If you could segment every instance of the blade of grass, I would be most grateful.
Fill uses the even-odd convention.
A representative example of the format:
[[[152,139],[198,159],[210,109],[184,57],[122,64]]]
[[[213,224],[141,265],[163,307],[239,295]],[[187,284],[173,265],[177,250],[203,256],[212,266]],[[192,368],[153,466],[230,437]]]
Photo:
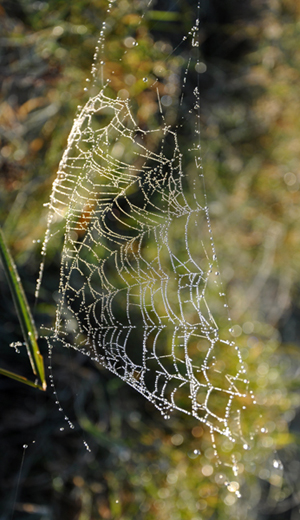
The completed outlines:
[[[21,327],[33,373],[39,377],[42,385],[42,389],[46,390],[46,384],[43,358],[39,351],[37,340],[38,336],[26,297],[16,267],[6,244],[2,230],[0,227],[0,254],[11,292]]]
[[[0,374],[4,375],[8,377],[16,380],[29,386],[40,389],[41,390],[45,390],[45,388],[37,383],[32,382],[23,376],[17,374],[13,372],[0,368]]]

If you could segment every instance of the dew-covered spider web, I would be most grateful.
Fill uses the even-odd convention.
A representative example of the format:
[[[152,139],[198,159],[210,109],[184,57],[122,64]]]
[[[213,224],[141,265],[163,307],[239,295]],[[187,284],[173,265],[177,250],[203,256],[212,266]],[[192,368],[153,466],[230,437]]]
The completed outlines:
[[[242,430],[242,410],[252,401],[241,355],[230,334],[230,319],[221,280],[211,227],[200,154],[200,94],[197,80],[202,64],[199,49],[199,16],[174,50],[167,48],[167,57],[159,62],[164,74],[147,70],[147,77],[142,64],[128,70],[124,81],[118,63],[104,63],[109,22],[113,17],[110,4],[95,54],[86,102],[78,111],[53,186],[50,202],[48,228],[43,248],[45,255],[49,240],[59,240],[60,234],[64,234],[55,325],[48,339],[50,349],[61,346],[79,350],[123,380],[149,400],[167,418],[173,413],[182,413],[205,425],[210,433],[215,456],[219,458],[216,436],[228,437],[232,442],[240,441],[248,449]],[[134,36],[124,36],[122,60],[133,59],[141,32],[147,21],[147,12],[139,2],[138,23]],[[220,334],[217,318],[220,313],[228,322],[227,333]],[[181,45],[183,50],[178,58]]]

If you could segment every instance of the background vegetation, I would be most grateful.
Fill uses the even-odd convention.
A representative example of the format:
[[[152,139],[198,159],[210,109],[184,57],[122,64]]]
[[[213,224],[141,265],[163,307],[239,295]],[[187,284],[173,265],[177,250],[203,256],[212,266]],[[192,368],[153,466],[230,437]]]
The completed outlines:
[[[198,520],[231,518],[235,520],[297,520],[299,516],[299,490],[300,474],[298,394],[299,362],[299,332],[300,200],[299,147],[300,7],[292,0],[241,1],[201,0],[201,47],[202,67],[200,75],[203,161],[213,232],[236,337],[246,361],[259,404],[263,407],[263,425],[269,432],[259,440],[260,460],[249,454],[247,478],[241,470],[243,499],[237,500],[233,493],[220,494],[215,478],[210,472],[211,449],[205,433],[177,415],[167,422],[150,404],[126,385],[79,354],[65,349],[53,353],[53,374],[60,401],[76,428],[69,430],[54,402],[53,388],[44,394],[1,376],[1,519],[10,519],[142,519]],[[39,267],[41,245],[46,226],[48,196],[77,109],[87,98],[83,88],[88,77],[94,49],[108,5],[102,0],[78,0],[72,3],[58,1],[5,1],[0,5],[1,34],[0,177],[0,221],[17,264],[38,326],[51,326],[55,315],[57,277],[60,259],[60,248],[50,248],[40,301],[34,306],[35,282]],[[127,90],[134,99],[140,124],[151,125],[157,111],[151,93],[130,77],[139,62],[141,78],[155,73],[160,78],[159,88],[166,94],[177,88],[164,69],[165,59],[188,31],[197,9],[194,0],[166,1],[153,4],[154,12],[139,34],[133,62],[119,61],[124,35],[136,31],[136,20],[132,14],[140,11],[140,2],[123,0],[114,6],[106,53],[114,91]],[[30,364],[23,348],[18,355],[8,344],[22,339],[5,276],[0,270],[1,366],[30,377]],[[176,72],[186,58],[184,46],[170,58]],[[284,472],[272,467],[273,449],[277,449],[284,466]],[[28,445],[18,485],[23,443]],[[197,447],[204,455],[201,459],[192,453]],[[47,357],[46,345],[40,342],[41,352]],[[161,46],[151,46],[152,35]],[[83,441],[87,441],[93,451],[87,452]],[[166,106],[167,118],[176,118]]]

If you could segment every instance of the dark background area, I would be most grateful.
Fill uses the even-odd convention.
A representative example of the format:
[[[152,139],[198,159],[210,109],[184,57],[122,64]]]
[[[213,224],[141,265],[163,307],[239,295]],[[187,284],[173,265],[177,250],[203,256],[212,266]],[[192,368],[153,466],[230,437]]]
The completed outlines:
[[[201,139],[204,171],[214,237],[235,329],[235,336],[247,361],[251,380],[265,414],[270,434],[259,448],[278,452],[284,467],[283,473],[272,468],[272,456],[249,460],[252,470],[243,483],[243,499],[230,502],[227,495],[220,493],[212,478],[204,478],[199,461],[190,454],[199,446],[209,460],[208,438],[199,436],[191,421],[176,415],[168,422],[141,396],[114,376],[79,353],[68,349],[53,352],[52,359],[54,382],[60,405],[56,405],[49,375],[46,341],[40,340],[48,377],[48,391],[43,393],[4,377],[0,378],[1,406],[0,519],[5,520],[165,519],[176,520],[232,519],[237,520],[298,520],[299,514],[300,455],[299,450],[299,276],[300,256],[299,89],[300,71],[299,38],[300,7],[292,0],[252,1],[202,0],[200,14],[200,48],[202,68],[199,77],[201,96]],[[41,244],[46,228],[49,193],[78,107],[87,100],[83,88],[88,77],[96,41],[108,6],[103,0],[79,0],[70,4],[59,0],[37,1],[4,1],[0,5],[0,61],[1,93],[0,116],[0,221],[15,260],[38,327],[52,327],[55,315],[57,278],[60,264],[60,247],[50,247],[39,301],[35,306],[34,293],[39,268]],[[153,10],[179,13],[179,18],[170,22],[149,18],[137,52],[145,75],[164,64],[169,52],[149,47],[149,37],[175,48],[189,29],[197,9],[195,1],[166,1],[153,4]],[[4,272],[0,269],[0,298],[1,366],[31,378],[30,365],[24,349],[18,354],[8,345],[22,339]],[[122,1],[113,11],[115,19],[106,48],[109,63],[116,62],[124,33],[132,30],[125,17],[140,9],[140,3]],[[141,123],[149,126],[156,116],[155,110],[145,111],[153,102],[152,93],[146,90],[136,93],[130,85]],[[112,89],[119,90],[125,76],[133,72],[124,60],[117,68]],[[182,45],[170,59],[186,58],[189,49]],[[188,76],[187,101],[196,81],[196,72]],[[167,75],[159,76],[161,91],[168,86]],[[65,415],[75,428],[69,428]]]

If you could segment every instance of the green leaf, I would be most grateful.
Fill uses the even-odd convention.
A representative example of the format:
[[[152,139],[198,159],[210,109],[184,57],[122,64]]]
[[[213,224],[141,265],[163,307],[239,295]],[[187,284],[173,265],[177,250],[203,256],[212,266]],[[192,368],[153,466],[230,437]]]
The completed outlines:
[[[38,384],[29,380],[23,376],[17,374],[13,372],[0,368],[0,374],[4,375],[8,377],[16,380],[29,386],[40,389],[40,390],[44,390],[46,389],[45,387]]]
[[[6,244],[3,233],[0,227],[0,254],[9,285],[17,312],[27,350],[33,373],[39,377],[41,382],[41,388],[46,391],[46,384],[43,358],[39,351],[37,340],[38,335],[35,326],[26,297],[16,267]],[[21,376],[15,375],[14,379],[21,380],[26,379]],[[3,373],[2,368],[0,373]],[[32,383],[32,386],[37,386]]]

